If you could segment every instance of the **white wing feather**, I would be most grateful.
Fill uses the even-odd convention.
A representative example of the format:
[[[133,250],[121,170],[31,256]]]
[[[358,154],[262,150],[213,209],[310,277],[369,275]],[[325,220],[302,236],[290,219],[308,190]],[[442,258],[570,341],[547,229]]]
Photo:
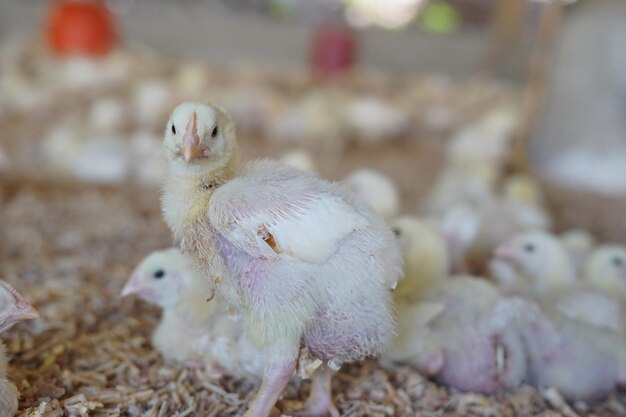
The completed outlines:
[[[219,233],[231,243],[252,256],[265,259],[293,258],[309,263],[323,263],[338,249],[340,242],[356,230],[366,228],[369,224],[368,219],[357,211],[329,185],[307,173],[267,161],[255,162],[242,176],[231,181],[217,190],[211,199],[208,216],[211,223]],[[268,233],[276,244],[274,249],[267,241]]]

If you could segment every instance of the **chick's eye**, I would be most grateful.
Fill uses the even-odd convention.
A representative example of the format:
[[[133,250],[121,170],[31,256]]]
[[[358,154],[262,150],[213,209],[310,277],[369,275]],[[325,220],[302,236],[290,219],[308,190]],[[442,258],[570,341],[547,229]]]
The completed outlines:
[[[154,278],[156,279],[160,279],[164,277],[165,275],[165,271],[161,269],[155,271],[153,275]]]
[[[215,126],[211,134],[211,137],[214,138],[217,136],[218,132],[218,128],[219,127]]]
[[[618,257],[614,257],[612,261],[615,266],[620,267],[624,264],[624,262],[622,258]]]
[[[400,237],[401,236],[401,232],[399,228],[393,228],[392,231],[396,237]]]
[[[176,134],[176,129],[174,124],[171,125],[171,130],[172,134]]]
[[[527,244],[524,246],[524,250],[529,253],[531,253],[535,251],[535,245],[531,244]]]

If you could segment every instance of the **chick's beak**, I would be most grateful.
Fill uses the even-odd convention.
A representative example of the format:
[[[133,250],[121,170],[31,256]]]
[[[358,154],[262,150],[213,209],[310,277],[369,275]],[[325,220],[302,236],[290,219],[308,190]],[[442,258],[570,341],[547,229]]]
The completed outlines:
[[[197,132],[197,115],[194,111],[192,118],[188,123],[183,137],[181,149],[182,154],[186,162],[187,162],[204,155],[204,151],[206,150],[206,146],[202,144],[199,136]]]
[[[494,252],[494,256],[497,258],[508,261],[513,261],[517,259],[517,253],[516,249],[513,244],[508,243],[504,243],[497,247]]]
[[[39,314],[36,309],[32,306],[28,304],[25,305],[20,307],[20,308],[10,315],[11,320],[16,321],[34,319],[38,318]]]
[[[130,278],[124,286],[121,293],[122,298],[132,294],[139,293],[142,291],[142,287],[140,284],[140,275],[137,269],[132,273]]]

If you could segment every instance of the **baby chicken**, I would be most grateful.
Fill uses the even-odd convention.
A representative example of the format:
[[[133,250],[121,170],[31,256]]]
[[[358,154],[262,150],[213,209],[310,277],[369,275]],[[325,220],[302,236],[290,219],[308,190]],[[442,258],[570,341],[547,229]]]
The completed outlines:
[[[441,232],[433,226],[411,217],[401,217],[392,222],[392,227],[399,241],[405,264],[405,276],[394,293],[399,323],[399,332],[390,351],[384,357],[385,361],[410,363],[427,375],[434,377],[443,383],[461,390],[491,392],[505,388],[512,388],[520,384],[525,373],[523,347],[514,331],[505,329],[494,330],[490,327],[491,311],[501,296],[487,281],[466,277],[449,277],[450,260],[446,242]]]
[[[399,283],[393,297],[398,301],[403,300],[412,301],[426,290],[438,285],[443,281],[447,279],[450,272],[450,261],[445,239],[437,229],[416,218],[408,216],[403,216],[392,221],[390,225],[398,240],[404,261],[404,277]]]
[[[584,268],[583,281],[591,287],[604,292],[626,298],[626,247],[619,245],[602,245],[593,251],[585,263]]]
[[[569,254],[557,237],[547,232],[539,231],[528,231],[513,237],[496,248],[494,253],[496,258],[507,262],[516,268],[527,281],[531,292],[534,296],[541,297],[556,293],[574,285],[577,279]]]
[[[285,164],[306,171],[315,172],[315,162],[312,156],[308,153],[304,151],[298,150],[294,150],[281,155],[280,161]]]
[[[194,257],[197,267],[213,281],[219,294],[241,314],[246,333],[264,354],[263,383],[245,415],[251,417],[267,417],[294,371],[300,348],[304,347],[327,364],[314,375],[313,390],[303,412],[316,415],[340,415],[332,403],[330,388],[331,369],[338,369],[342,364],[380,353],[390,343],[394,330],[394,317],[390,290],[401,276],[401,258],[393,233],[368,206],[339,187],[322,180],[309,173],[271,161],[252,162],[240,170],[236,169],[236,141],[233,121],[220,109],[208,104],[184,103],[175,108],[166,127],[164,145],[169,170],[162,191],[163,214],[177,242]]]
[[[177,247],[152,253],[141,261],[122,290],[122,296],[134,294],[151,303],[155,304],[163,309],[162,319],[152,337],[153,345],[160,351],[164,358],[190,364],[205,363],[235,376],[259,377],[262,373],[262,366],[259,352],[245,336],[239,317],[228,314],[226,307],[219,297],[213,297],[211,287],[204,277],[195,270],[190,258],[182,254]]]
[[[33,319],[38,317],[36,310],[24,300],[22,296],[6,282],[0,280],[0,333],[2,333],[20,320]],[[7,359],[4,345],[0,343],[0,416],[12,416],[17,412],[19,394],[17,389],[14,384],[7,379],[7,371],[8,359]]]
[[[376,171],[368,169],[359,169],[350,174],[344,181],[344,186],[365,202],[379,215],[385,219],[389,220],[397,216],[400,208],[400,198],[395,184],[387,177]]]
[[[603,327],[615,331],[623,332],[626,327],[623,308],[620,301],[614,294],[600,291],[589,286],[585,287],[576,275],[570,256],[557,237],[543,232],[529,232],[514,238],[496,249],[496,256],[513,263],[525,275],[528,280],[531,295],[535,296],[543,308],[548,311],[553,310],[570,319],[575,320],[599,327]]]
[[[469,277],[455,277],[421,294],[418,300],[412,303],[398,302],[397,308],[399,325],[399,333],[391,350],[386,354],[385,359],[414,365],[424,374],[433,377],[442,383],[460,390],[489,393],[518,387],[525,378],[526,368],[524,347],[517,331],[512,327],[494,327],[493,323],[497,321],[494,310],[501,297],[497,290],[485,280]]]
[[[626,387],[626,339],[623,334],[568,318],[558,313],[544,313],[535,302],[519,299],[507,299],[496,307],[496,318],[492,324],[496,327],[507,328],[515,327],[519,330],[527,353],[530,382],[539,388],[554,387],[570,401],[585,401],[601,399],[611,393],[617,386]]]

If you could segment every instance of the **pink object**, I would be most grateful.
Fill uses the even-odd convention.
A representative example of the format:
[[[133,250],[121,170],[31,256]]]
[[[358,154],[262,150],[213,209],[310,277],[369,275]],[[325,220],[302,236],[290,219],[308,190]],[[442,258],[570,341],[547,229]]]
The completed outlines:
[[[346,28],[335,28],[325,27],[317,30],[313,37],[311,52],[311,66],[313,70],[317,75],[328,76],[347,71],[354,66],[356,59],[356,55],[357,43],[353,32]]]

